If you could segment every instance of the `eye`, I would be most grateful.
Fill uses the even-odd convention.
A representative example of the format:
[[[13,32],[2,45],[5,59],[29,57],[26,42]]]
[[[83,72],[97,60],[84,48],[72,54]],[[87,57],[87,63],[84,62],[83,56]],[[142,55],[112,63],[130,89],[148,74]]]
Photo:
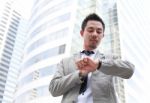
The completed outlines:
[[[97,33],[100,34],[103,32],[99,30],[98,29]]]
[[[88,29],[87,31],[91,33],[95,30],[92,29]]]
[[[95,31],[99,34],[102,34],[104,32],[100,29],[98,29]]]

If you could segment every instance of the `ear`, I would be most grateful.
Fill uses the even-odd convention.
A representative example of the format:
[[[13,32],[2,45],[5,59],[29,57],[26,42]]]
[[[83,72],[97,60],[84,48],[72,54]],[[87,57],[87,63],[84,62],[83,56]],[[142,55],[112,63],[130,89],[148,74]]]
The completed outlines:
[[[83,32],[85,31],[81,30],[80,29],[80,34],[83,38]]]

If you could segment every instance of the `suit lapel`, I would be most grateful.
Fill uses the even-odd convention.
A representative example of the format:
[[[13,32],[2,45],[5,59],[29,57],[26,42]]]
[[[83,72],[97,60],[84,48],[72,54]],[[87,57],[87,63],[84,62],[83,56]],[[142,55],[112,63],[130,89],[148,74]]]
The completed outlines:
[[[103,54],[98,51],[97,50],[95,55],[94,60],[99,59],[97,60],[101,60],[105,59],[105,58],[104,54]]]
[[[70,62],[69,65],[70,63],[69,68],[70,66],[69,71],[71,72],[72,71],[76,71],[78,69],[75,63],[77,63],[75,62],[81,58],[81,53],[77,53],[73,55],[71,60],[68,62]]]

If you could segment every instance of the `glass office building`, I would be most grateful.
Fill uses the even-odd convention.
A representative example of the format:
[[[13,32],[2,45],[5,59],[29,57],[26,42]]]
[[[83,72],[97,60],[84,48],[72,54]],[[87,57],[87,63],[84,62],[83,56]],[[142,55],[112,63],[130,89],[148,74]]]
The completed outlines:
[[[128,0],[124,1],[120,0],[101,0],[102,2],[102,15],[104,19],[106,26],[105,37],[103,43],[103,47],[104,52],[110,52],[119,55],[121,59],[131,61],[135,66],[135,72],[131,79],[125,80],[120,79],[116,78],[115,81],[116,89],[120,103],[148,103],[149,99],[149,94],[146,92],[149,92],[150,90],[148,86],[150,86],[150,84],[147,79],[149,77],[147,73],[149,70],[148,71],[150,61],[149,56],[150,58],[149,52],[150,50],[148,46],[150,43],[148,39],[149,37],[149,32],[148,28],[150,23],[145,7],[145,1],[135,0]]]
[[[122,59],[128,60],[132,61],[135,66],[135,72],[133,76],[130,80],[125,80],[125,89],[126,99],[126,103],[149,103],[149,96],[150,88],[149,90],[150,83],[148,79],[150,76],[148,75],[150,66],[149,64],[150,62],[150,53],[149,55],[150,50],[149,45],[150,45],[149,36],[150,38],[149,32],[149,28],[150,20],[148,14],[149,14],[146,9],[146,6],[149,6],[146,2],[145,0],[144,1],[138,0],[127,0],[125,1],[119,0],[117,1],[118,15],[119,31],[120,35],[121,53]]]
[[[116,1],[118,0],[101,0],[101,9],[102,17],[105,23],[106,27],[104,35],[104,41],[103,39],[102,45],[100,50],[101,50],[105,53],[117,55],[120,58],[122,58],[121,52],[120,41],[120,35],[121,35],[119,31],[118,13],[118,5]],[[124,82],[123,79],[116,77],[114,79],[114,84],[116,88],[115,88],[117,92],[116,93],[118,97],[119,102],[123,103],[127,103],[125,101]]]
[[[150,41],[148,40],[149,36],[149,26],[150,22],[149,18],[148,13],[145,6],[146,1],[134,0],[130,1],[130,0],[125,1],[119,0],[93,0],[89,1],[83,0],[81,4],[81,1],[78,6],[78,13],[75,15],[81,15],[85,16],[89,12],[93,12],[93,11],[101,15],[106,25],[105,34],[104,33],[105,36],[101,46],[100,47],[100,51],[107,53],[112,53],[119,56],[122,59],[131,61],[135,66],[135,72],[132,78],[127,80],[124,80],[120,78],[115,78],[114,81],[114,85],[115,85],[119,101],[119,103],[148,103],[149,99],[149,90],[150,82],[148,82],[149,75],[148,74],[149,70],[147,69],[150,67],[149,63],[150,63],[149,55],[150,47],[149,49]],[[80,24],[82,20],[81,18],[83,16],[79,16],[75,17],[78,18],[76,22],[76,29],[74,33],[77,34],[79,29],[79,25],[77,26],[77,23]],[[72,40],[76,40],[76,45],[80,45],[79,39],[74,39]],[[74,46],[74,48],[72,43],[73,51],[75,47],[78,48],[81,46]],[[90,4],[88,5],[80,5],[82,4]],[[80,20],[79,23],[77,21]],[[141,83],[142,80],[142,85]],[[140,94],[142,93],[143,95]]]
[[[34,0],[34,4],[31,15],[31,18],[29,22],[29,28],[28,37],[25,48],[24,55],[24,59],[22,65],[21,73],[18,81],[19,81],[18,87],[14,101],[16,103],[53,103],[51,102],[59,103],[61,97],[55,98],[53,98],[50,94],[48,90],[48,86],[52,77],[52,76],[56,70],[56,65],[62,58],[67,56],[70,54],[70,50],[72,38],[72,34],[75,15],[75,8],[76,0]]]
[[[24,35],[25,22],[21,20],[21,15],[16,11],[12,8],[13,1],[9,0],[10,1],[6,0],[2,6],[0,13],[0,103],[11,103],[13,102],[14,94],[16,89],[17,80],[19,73],[19,66],[21,62],[22,58],[23,47],[24,43]],[[20,24],[23,24],[24,26],[20,26]]]

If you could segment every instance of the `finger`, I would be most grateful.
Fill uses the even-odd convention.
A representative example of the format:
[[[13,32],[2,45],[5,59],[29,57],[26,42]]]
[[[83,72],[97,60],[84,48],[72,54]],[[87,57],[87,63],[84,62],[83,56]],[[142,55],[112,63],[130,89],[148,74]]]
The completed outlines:
[[[81,63],[81,60],[79,60],[75,62],[77,66],[78,65]]]
[[[83,60],[86,64],[88,62],[88,58],[83,58]]]
[[[93,65],[94,60],[90,59],[92,58],[87,58],[88,63],[91,64],[92,63]]]
[[[87,65],[87,64],[88,63],[83,60],[80,62],[83,67]]]
[[[76,64],[79,70],[82,68],[83,68],[83,66],[81,62],[82,61],[78,61],[77,63],[76,61]]]

